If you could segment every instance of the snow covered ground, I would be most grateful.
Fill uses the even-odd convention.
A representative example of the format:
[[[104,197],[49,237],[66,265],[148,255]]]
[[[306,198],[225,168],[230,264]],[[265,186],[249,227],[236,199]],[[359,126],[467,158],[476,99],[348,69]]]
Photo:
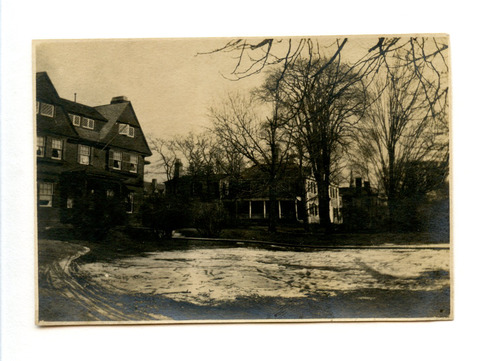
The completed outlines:
[[[319,319],[373,318],[377,319],[444,318],[451,316],[450,251],[445,245],[418,247],[336,249],[299,251],[245,246],[196,246],[185,249],[146,253],[133,256],[118,256],[97,261],[95,257],[77,258],[90,250],[75,243],[42,240],[39,245],[39,319],[41,323],[110,321],[125,322],[163,321]]]
[[[314,296],[334,296],[339,292],[369,289],[426,291],[438,290],[449,286],[449,249],[351,249],[305,252],[277,251],[262,249],[236,248],[214,248],[150,253],[143,257],[134,257],[105,262],[90,263],[81,265],[79,270],[82,274],[110,291],[137,294],[164,295],[170,299],[201,305],[215,305],[245,297],[266,297],[299,298]]]

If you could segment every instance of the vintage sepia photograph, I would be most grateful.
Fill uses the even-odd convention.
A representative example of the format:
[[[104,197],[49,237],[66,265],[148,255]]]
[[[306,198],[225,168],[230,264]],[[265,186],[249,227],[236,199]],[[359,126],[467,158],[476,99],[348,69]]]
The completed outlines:
[[[453,289],[451,203],[451,81],[449,37],[444,34],[331,36],[308,37],[37,40],[33,42],[33,105],[35,126],[37,254],[36,318],[38,326],[164,323],[297,322],[453,320]]]

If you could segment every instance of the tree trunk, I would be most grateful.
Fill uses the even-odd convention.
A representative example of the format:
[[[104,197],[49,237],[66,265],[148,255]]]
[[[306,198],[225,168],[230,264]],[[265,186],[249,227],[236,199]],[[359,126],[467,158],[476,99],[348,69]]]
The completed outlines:
[[[272,233],[275,233],[277,229],[278,207],[277,202],[277,187],[275,179],[270,181],[269,188],[269,222],[268,231]]]
[[[307,206],[306,197],[307,197],[306,192],[306,188],[304,187],[300,194],[301,201],[299,203],[298,211],[302,216],[302,218],[304,230],[308,232],[310,229],[309,223]],[[301,184],[305,185],[305,180],[303,180]]]
[[[395,196],[396,192],[395,188],[396,188],[394,176],[395,172],[394,168],[395,166],[395,150],[391,148],[388,151],[388,162],[389,160],[388,169],[388,184],[387,191],[388,213],[388,223],[389,231],[393,231],[395,223]]]
[[[317,181],[318,189],[319,211],[320,223],[321,227],[325,230],[329,230],[331,225],[329,207],[330,209],[329,186],[329,181],[322,179],[318,183]]]

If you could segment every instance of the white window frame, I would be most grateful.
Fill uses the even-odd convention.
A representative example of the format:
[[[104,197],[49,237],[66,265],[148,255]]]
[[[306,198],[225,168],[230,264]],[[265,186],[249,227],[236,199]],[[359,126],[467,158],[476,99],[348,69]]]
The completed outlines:
[[[60,160],[62,160],[63,152],[63,140],[58,138],[52,138],[51,145],[51,151],[52,151],[51,155],[51,159]],[[54,154],[54,150],[58,151],[57,155],[55,157]]]
[[[133,173],[137,173],[138,171],[138,155],[136,154],[130,154],[130,162],[129,172]]]
[[[112,161],[111,168],[115,170],[121,170],[122,168],[122,161],[123,157],[122,152],[113,150],[112,152],[112,156],[111,161]],[[117,166],[115,166],[115,162],[117,162]]]
[[[95,124],[94,119],[83,117],[81,124],[82,127],[86,129],[90,129],[93,130],[95,126]]]
[[[41,103],[40,108],[40,114],[44,116],[53,117],[54,117],[55,113],[55,109],[54,105],[46,103]]]
[[[91,155],[91,147],[86,145],[78,144],[78,163],[84,165],[90,165]],[[84,152],[83,150],[88,150],[88,152],[86,151]],[[86,161],[84,160],[85,158],[86,160]]]
[[[46,142],[46,138],[42,136],[37,136],[37,152],[36,150],[37,157],[43,157],[45,156]]]
[[[118,123],[118,127],[119,127],[118,131],[120,135],[124,135],[128,137],[134,138],[135,132],[135,128],[131,126],[128,124]]]
[[[76,126],[80,127],[81,125],[81,116],[73,114],[69,114],[73,125]]]
[[[50,182],[40,182],[39,184],[38,203],[39,207],[48,208],[54,207],[53,206],[54,184]],[[48,203],[44,204],[41,204],[42,201]]]

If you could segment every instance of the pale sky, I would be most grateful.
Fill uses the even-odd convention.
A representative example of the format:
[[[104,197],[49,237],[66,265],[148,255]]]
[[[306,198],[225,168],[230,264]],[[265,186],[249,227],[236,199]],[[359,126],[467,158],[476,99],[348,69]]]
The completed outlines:
[[[46,71],[61,97],[72,100],[77,92],[77,102],[92,106],[108,104],[113,96],[126,95],[132,103],[144,132],[155,137],[168,138],[177,134],[184,134],[210,124],[207,115],[209,107],[215,105],[229,92],[239,90],[248,90],[260,84],[266,75],[261,74],[236,81],[227,80],[221,74],[228,76],[237,62],[235,53],[219,53],[195,56],[197,53],[208,52],[221,47],[226,44],[229,38],[206,38],[202,39],[179,39],[87,40],[73,41],[69,40],[45,41],[36,44],[36,71]],[[346,54],[363,45],[360,41],[366,38],[358,38],[354,41],[350,39],[341,55]],[[367,40],[367,44],[376,44],[376,37]]]
[[[224,46],[231,38],[186,38],[182,39],[74,40],[40,41],[35,43],[36,72],[46,70],[61,98],[72,100],[77,92],[77,102],[91,106],[108,104],[114,96],[125,95],[131,101],[143,130],[146,136],[170,139],[178,135],[184,135],[191,131],[198,132],[209,126],[208,110],[210,106],[216,106],[229,92],[238,91],[245,92],[261,84],[265,77],[263,72],[238,81],[228,80],[221,75],[229,76],[237,62],[238,54],[225,52],[203,55],[196,54],[209,52]],[[343,59],[356,60],[362,55],[366,54],[366,49],[376,44],[378,36],[351,37],[341,53]],[[336,46],[329,48],[323,44],[332,44],[336,38],[324,37],[315,39],[321,42],[321,48],[327,51],[336,51]],[[273,51],[285,51],[287,42],[283,41],[280,45],[274,43]],[[153,178],[147,174],[146,179]],[[154,156],[150,160],[156,160]]]
[[[46,71],[61,97],[72,100],[77,92],[77,101],[86,105],[95,106],[109,103],[112,97],[124,94],[131,101],[144,132],[155,137],[167,138],[199,129],[210,124],[206,115],[209,106],[216,104],[218,98],[223,97],[227,92],[239,89],[249,89],[257,85],[261,77],[250,78],[236,82],[224,79],[221,73],[229,74],[234,64],[230,54],[195,55],[199,52],[206,52],[224,45],[228,39],[171,39],[167,40],[130,40],[56,41],[39,43],[36,48],[36,71]]]

